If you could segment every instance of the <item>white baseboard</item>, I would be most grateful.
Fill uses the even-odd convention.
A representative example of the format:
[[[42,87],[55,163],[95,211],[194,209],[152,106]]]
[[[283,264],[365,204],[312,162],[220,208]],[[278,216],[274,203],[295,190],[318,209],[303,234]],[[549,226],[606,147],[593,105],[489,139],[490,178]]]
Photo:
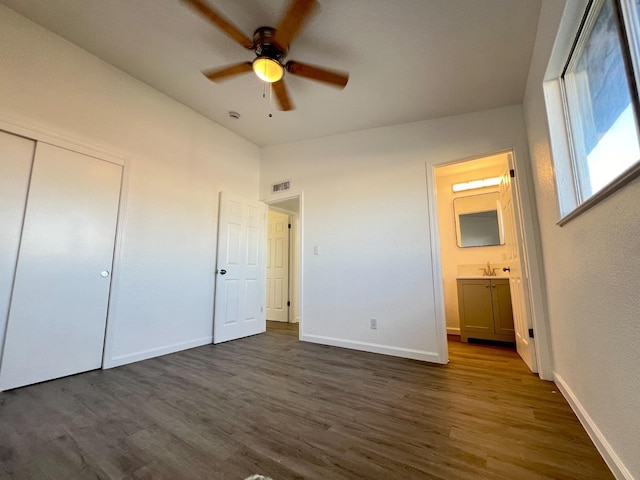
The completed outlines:
[[[623,480],[634,480],[634,478],[622,462],[595,423],[591,418],[585,409],[561,376],[555,373],[554,378],[556,384],[568,402],[603,458],[614,475],[616,479]]]
[[[460,335],[460,328],[452,327],[448,327],[446,328],[448,336],[449,335]]]
[[[103,363],[103,368],[107,369],[156,357],[173,353],[180,351],[205,345],[211,344],[213,340],[213,336],[209,336],[189,341],[151,349],[130,354],[114,357],[109,360],[105,359]]]
[[[299,340],[320,344],[381,354],[442,364],[447,362],[443,361],[438,353],[394,347],[376,344],[327,337],[314,335],[302,334]]]

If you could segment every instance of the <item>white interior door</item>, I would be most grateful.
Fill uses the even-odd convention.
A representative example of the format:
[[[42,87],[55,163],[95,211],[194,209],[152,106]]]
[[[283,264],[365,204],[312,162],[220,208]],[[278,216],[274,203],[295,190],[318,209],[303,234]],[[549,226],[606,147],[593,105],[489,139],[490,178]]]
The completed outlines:
[[[0,389],[4,390],[94,369],[101,367],[110,283],[122,171],[121,166],[39,142],[36,149],[19,252],[0,373]]]
[[[264,332],[266,328],[265,314],[264,309],[266,272],[265,268],[266,220],[266,205],[261,202],[247,200],[221,192],[219,217],[214,324],[214,343],[219,343]]]
[[[36,142],[0,131],[0,360],[2,356],[2,350],[17,259],[32,162]]]
[[[501,201],[505,240],[510,271],[509,276],[517,351],[532,372],[537,372],[537,365],[534,341],[529,335],[529,329],[532,328],[530,314],[528,290],[525,286],[527,279],[522,254],[524,247],[518,225],[518,218],[514,203],[514,194],[510,172],[511,164],[503,176],[501,184]]]
[[[289,309],[288,305],[289,299],[289,215],[269,210],[268,217],[267,242],[267,286],[266,319],[275,321],[288,322]]]

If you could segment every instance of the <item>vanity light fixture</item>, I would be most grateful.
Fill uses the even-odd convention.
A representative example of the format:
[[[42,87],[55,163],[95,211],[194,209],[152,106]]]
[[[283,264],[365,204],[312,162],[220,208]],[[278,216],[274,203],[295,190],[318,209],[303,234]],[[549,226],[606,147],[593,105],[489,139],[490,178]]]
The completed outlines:
[[[453,183],[452,188],[453,192],[460,192],[462,191],[500,185],[502,178],[500,177],[493,177],[489,178],[454,184]]]

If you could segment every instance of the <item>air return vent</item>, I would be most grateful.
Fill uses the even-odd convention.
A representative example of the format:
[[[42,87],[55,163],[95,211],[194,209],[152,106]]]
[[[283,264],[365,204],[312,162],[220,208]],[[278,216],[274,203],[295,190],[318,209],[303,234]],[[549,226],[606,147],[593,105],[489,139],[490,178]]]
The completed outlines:
[[[272,185],[272,193],[276,193],[288,190],[290,189],[290,181],[285,181],[280,183]]]

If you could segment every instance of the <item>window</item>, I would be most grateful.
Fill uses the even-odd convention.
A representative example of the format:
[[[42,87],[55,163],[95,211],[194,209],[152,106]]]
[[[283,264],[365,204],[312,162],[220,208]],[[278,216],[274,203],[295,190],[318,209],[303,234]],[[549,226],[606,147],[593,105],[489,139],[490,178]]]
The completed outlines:
[[[637,79],[634,75],[640,62],[640,0],[593,0],[588,3],[585,15],[561,76],[563,99],[568,128],[576,205],[592,204],[611,193],[640,172],[640,143],[639,136]]]

